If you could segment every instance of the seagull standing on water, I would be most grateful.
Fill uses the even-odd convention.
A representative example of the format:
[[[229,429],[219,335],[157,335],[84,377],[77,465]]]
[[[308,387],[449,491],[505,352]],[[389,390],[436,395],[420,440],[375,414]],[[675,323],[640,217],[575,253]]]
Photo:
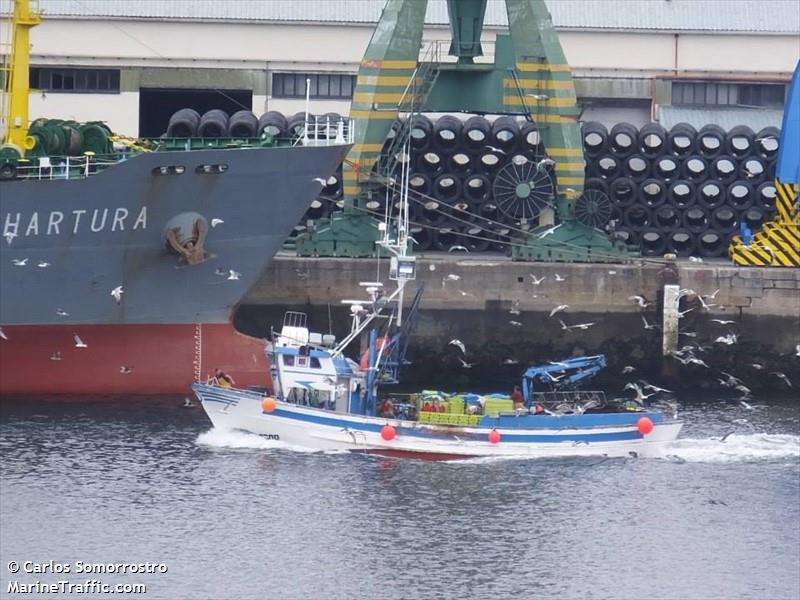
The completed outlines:
[[[78,348],[87,348],[88,346],[79,336],[76,332],[73,337],[74,337],[75,347]]]
[[[232,269],[229,269],[229,274],[227,278],[229,280],[239,280],[242,274]]]

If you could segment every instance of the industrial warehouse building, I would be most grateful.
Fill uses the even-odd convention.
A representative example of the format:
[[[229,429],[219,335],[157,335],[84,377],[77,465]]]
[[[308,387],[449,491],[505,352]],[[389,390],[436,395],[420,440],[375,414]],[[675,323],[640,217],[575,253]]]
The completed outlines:
[[[32,31],[30,116],[107,122],[114,131],[131,136],[156,136],[164,133],[170,114],[181,108],[238,110],[246,107],[258,114],[274,109],[289,115],[303,109],[305,81],[310,78],[314,111],[347,114],[360,62],[385,2],[381,0],[270,1],[238,0],[109,2],[102,0],[40,0],[44,22]],[[800,18],[796,2],[732,0],[551,0],[547,2],[567,59],[573,70],[583,121],[595,120],[610,124],[626,120],[638,126],[654,119],[669,127],[682,120],[698,126],[714,121],[726,129],[741,123],[756,128],[779,124],[788,81],[800,52]],[[504,0],[488,0],[484,36],[484,60],[492,61],[494,35],[505,30],[507,18]],[[446,3],[442,0],[429,0],[425,41],[449,40]],[[12,3],[3,0],[0,7],[7,16]],[[8,37],[7,21],[2,30],[4,42]]]

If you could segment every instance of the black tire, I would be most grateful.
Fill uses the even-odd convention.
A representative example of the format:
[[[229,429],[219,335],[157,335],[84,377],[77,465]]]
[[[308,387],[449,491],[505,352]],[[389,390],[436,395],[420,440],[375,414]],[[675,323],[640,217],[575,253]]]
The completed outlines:
[[[707,181],[697,187],[697,201],[699,205],[709,210],[712,210],[722,205],[726,199],[725,188],[719,182],[713,181]]]
[[[492,234],[488,232],[478,225],[466,225],[460,229],[460,234],[464,244],[471,253],[476,252],[485,252],[489,250],[492,243]]]
[[[305,120],[306,116],[304,112],[299,112],[287,118],[287,126],[286,131],[288,136],[293,137],[301,136],[305,127]],[[314,115],[309,114],[309,123],[313,123]]]
[[[506,116],[500,116],[492,123],[491,134],[491,145],[502,150],[510,155],[517,147],[518,141],[520,137],[520,130],[518,122],[514,117]]]
[[[463,224],[464,222],[471,223],[475,221],[479,218],[476,207],[462,198],[457,198],[449,208],[449,213],[455,222]]]
[[[736,158],[742,158],[749,155],[753,151],[755,134],[751,128],[745,125],[740,125],[732,128],[727,134],[725,140],[725,152]]]
[[[321,197],[331,200],[335,200],[341,197],[343,192],[342,177],[342,169],[341,167],[327,179],[327,183],[320,192]]]
[[[545,156],[545,148],[543,142],[541,130],[537,124],[533,122],[525,122],[520,129],[520,142],[519,146],[532,160],[537,160]]]
[[[639,152],[649,158],[655,158],[663,154],[666,150],[667,138],[667,132],[664,127],[657,123],[648,123],[639,130],[638,143]]]
[[[697,135],[696,147],[700,155],[708,159],[713,158],[721,154],[724,148],[725,140],[725,132],[720,126],[713,124],[702,126]]]
[[[463,125],[460,119],[452,115],[444,115],[435,122],[433,129],[432,146],[440,152],[447,154],[455,152],[458,149],[461,142]]]
[[[616,239],[620,240],[628,246],[637,247],[639,246],[639,233],[628,227],[622,226],[618,226],[612,235]]]
[[[607,181],[601,178],[586,178],[584,184],[584,190],[594,189],[602,192],[607,195],[609,194],[609,185]]]
[[[219,109],[212,109],[203,114],[200,120],[198,128],[198,136],[205,138],[220,138],[227,135],[229,118],[226,112]]]
[[[682,222],[682,217],[678,209],[668,204],[665,204],[660,206],[653,211],[653,226],[663,231],[667,231],[676,229],[680,227]]]
[[[637,150],[638,138],[638,129],[632,124],[623,122],[615,125],[611,130],[609,134],[609,148],[614,155],[623,158],[629,156]]]
[[[438,226],[445,222],[447,219],[446,205],[444,205],[440,202],[435,200],[426,200],[418,209],[418,217],[421,223],[433,226]]]
[[[482,151],[490,144],[491,124],[482,116],[473,116],[466,120],[462,126],[461,139],[461,147],[470,152],[478,152]]]
[[[433,232],[432,248],[439,251],[447,251],[456,246],[463,246],[463,237],[461,236],[459,227],[455,223],[451,226],[446,225],[441,227]]]
[[[491,196],[492,184],[489,178],[482,174],[478,173],[469,175],[465,178],[462,184],[462,196],[474,205],[480,205],[488,200]]]
[[[727,237],[720,234],[714,231],[706,231],[696,235],[696,240],[697,252],[701,257],[708,258],[716,258],[724,255],[727,251]]]
[[[754,140],[753,155],[756,155],[766,160],[773,160],[777,158],[780,142],[780,129],[770,126],[762,129],[757,133]]]
[[[638,186],[633,180],[627,177],[618,177],[611,181],[609,185],[609,197],[615,206],[623,209],[633,205],[637,201],[638,195]]]
[[[241,110],[233,114],[228,121],[228,136],[236,138],[255,138],[258,127],[258,120],[254,114],[248,110]]]
[[[667,148],[669,152],[681,158],[691,156],[696,150],[696,143],[697,131],[693,126],[687,123],[679,123],[671,128],[667,136]]]
[[[680,257],[687,257],[696,254],[696,235],[684,229],[677,229],[667,233],[667,251],[673,253]]]
[[[460,179],[457,175],[450,173],[443,173],[437,177],[433,182],[433,195],[436,199],[445,204],[452,205],[456,200],[460,198],[461,192],[461,183]]]
[[[189,108],[184,108],[177,111],[170,117],[166,133],[166,137],[177,138],[190,138],[197,136],[197,131],[200,121],[200,115],[196,110]]]
[[[421,114],[413,115],[413,120],[410,135],[412,152],[421,152],[429,148],[433,134],[433,122],[426,116]]]
[[[636,181],[642,181],[650,176],[652,167],[651,161],[641,154],[633,154],[625,158],[622,169],[624,174]]]
[[[278,111],[268,111],[258,118],[257,136],[261,136],[266,132],[267,134],[277,138],[287,136],[288,121],[285,116]]]
[[[758,185],[766,179],[774,179],[774,172],[772,177],[768,177],[769,171],[769,167],[762,158],[754,156],[743,158],[739,166],[739,176],[754,185]],[[770,164],[774,167],[774,162]]]
[[[606,154],[598,158],[595,164],[598,175],[609,180],[616,178],[622,173],[622,165],[620,159],[610,154]]]
[[[661,232],[655,229],[647,228],[640,231],[639,236],[641,255],[648,256],[663,256],[666,251],[666,236]]]
[[[477,157],[477,167],[478,171],[492,178],[504,165],[506,161],[506,157],[503,154],[487,149],[479,153]]]
[[[312,220],[315,221],[318,219],[330,216],[332,211],[333,203],[327,199],[319,197],[313,200],[312,201],[304,216],[304,221]]]
[[[694,204],[696,200],[696,187],[692,182],[685,180],[676,180],[671,183],[667,193],[668,200],[672,206],[682,210]]]
[[[738,172],[737,161],[732,156],[724,155],[720,155],[712,160],[709,166],[709,179],[714,179],[724,184],[728,184],[738,178]]]
[[[445,164],[443,158],[439,153],[432,150],[429,150],[419,153],[416,163],[416,170],[427,175],[432,178],[434,178],[443,173],[445,169]]]
[[[707,231],[710,224],[709,213],[705,208],[695,205],[685,210],[683,214],[683,227],[693,233],[701,233]]]
[[[432,231],[426,227],[416,226],[418,227],[411,226],[411,233],[412,241],[415,250],[421,251],[430,250],[432,246]]]
[[[739,218],[740,222],[745,224],[754,232],[758,231],[769,218],[767,211],[758,206],[752,206],[741,212]]]
[[[711,215],[710,228],[718,233],[726,235],[738,230],[739,224],[739,216],[736,210],[727,205],[722,205],[714,210]]]
[[[651,227],[652,219],[653,219],[652,212],[648,207],[640,204],[636,204],[629,207],[624,210],[622,219],[625,226],[630,228],[635,231],[643,231],[643,230]]]
[[[680,164],[678,159],[671,155],[664,155],[653,160],[653,176],[669,181],[679,176],[680,172]]]
[[[755,204],[767,210],[775,210],[777,194],[777,190],[773,182],[774,181],[765,181],[764,183],[760,184],[756,190],[755,197]]]
[[[667,195],[667,188],[665,183],[662,179],[650,178],[643,181],[639,186],[639,200],[650,208],[655,208],[661,206],[666,201]]]
[[[692,155],[687,157],[682,161],[681,168],[681,174],[682,178],[691,181],[696,184],[706,180],[708,176],[708,163],[704,157],[697,155]]]
[[[458,151],[447,158],[447,170],[460,176],[464,177],[472,173],[475,169],[475,158],[463,151]]]
[[[416,200],[420,200],[424,202],[426,198],[419,196],[431,196],[432,186],[432,182],[429,176],[423,173],[417,172],[412,172],[409,177],[409,187],[411,192],[410,197]]]
[[[726,195],[728,204],[736,210],[741,211],[745,210],[752,206],[755,200],[756,196],[755,190],[751,184],[745,181],[735,181],[728,186]]]
[[[582,124],[582,131],[584,152],[587,157],[596,157],[608,152],[609,134],[605,125],[599,122],[589,121]]]

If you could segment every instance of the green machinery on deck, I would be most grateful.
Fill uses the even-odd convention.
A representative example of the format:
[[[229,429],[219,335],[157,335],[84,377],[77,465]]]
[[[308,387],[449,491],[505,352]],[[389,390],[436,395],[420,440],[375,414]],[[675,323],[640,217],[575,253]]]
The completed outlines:
[[[452,39],[448,53],[457,60],[442,61],[442,42],[434,41],[421,46],[427,0],[388,0],[359,68],[349,116],[355,120],[355,143],[343,166],[344,211],[327,219],[320,219],[314,229],[299,236],[295,244],[299,255],[342,256],[369,256],[375,254],[379,232],[376,220],[362,209],[374,194],[380,194],[401,157],[415,115],[425,112],[444,113],[454,112],[522,116],[538,125],[547,153],[554,163],[547,169],[555,174],[556,188],[541,212],[537,226],[518,235],[512,246],[512,257],[519,260],[572,261],[616,261],[632,256],[626,246],[591,226],[592,215],[600,209],[596,195],[583,193],[585,165],[574,83],[544,0],[506,0],[510,32],[496,35],[494,63],[474,61],[483,54],[481,39],[487,0],[447,0]],[[538,192],[529,171],[511,187],[521,202]],[[401,113],[409,115],[387,143],[393,124]],[[590,219],[576,220],[576,210]],[[554,211],[561,223],[554,227]]]

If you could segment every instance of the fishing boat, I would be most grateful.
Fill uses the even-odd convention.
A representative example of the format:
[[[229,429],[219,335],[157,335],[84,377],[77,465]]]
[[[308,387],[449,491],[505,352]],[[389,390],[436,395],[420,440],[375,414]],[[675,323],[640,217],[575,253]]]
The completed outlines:
[[[367,298],[341,301],[350,306],[351,322],[349,333],[338,343],[334,336],[310,331],[305,313],[287,311],[280,331],[274,332],[266,347],[274,388],[269,394],[231,387],[225,380],[193,384],[194,391],[215,428],[241,430],[273,440],[324,451],[352,451],[391,456],[430,459],[462,459],[474,457],[520,456],[533,457],[599,455],[613,457],[661,455],[682,429],[675,410],[669,413],[644,406],[640,401],[608,401],[602,391],[587,391],[578,388],[606,365],[604,356],[577,357],[527,369],[522,377],[522,389],[517,396],[495,395],[422,393],[403,396],[383,393],[383,388],[399,382],[409,338],[420,305],[423,289],[419,287],[407,311],[404,307],[404,288],[416,278],[416,258],[408,254],[407,171],[401,175],[401,209],[395,222],[382,222],[383,238],[379,243],[390,255],[387,285],[379,281],[361,282]],[[345,355],[351,344],[367,336],[369,341],[357,362]]]

